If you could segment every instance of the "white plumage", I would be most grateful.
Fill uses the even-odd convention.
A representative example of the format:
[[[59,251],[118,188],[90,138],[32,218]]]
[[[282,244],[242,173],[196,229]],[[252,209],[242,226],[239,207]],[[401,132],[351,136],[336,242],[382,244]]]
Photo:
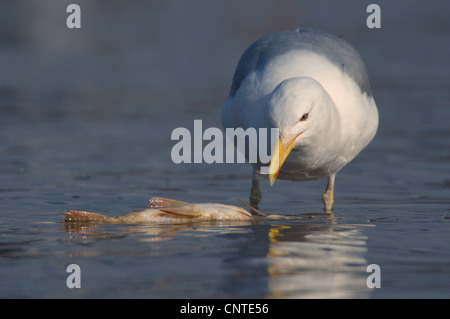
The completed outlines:
[[[323,197],[325,211],[332,211],[335,174],[348,163],[374,138],[378,125],[378,112],[371,91],[365,66],[357,52],[343,39],[312,29],[300,29],[294,32],[281,32],[270,34],[261,38],[254,43],[243,53],[235,72],[229,96],[223,105],[222,114],[222,123],[225,128],[279,128],[279,137],[271,164],[272,173],[268,175],[272,185],[277,178],[299,181],[328,178],[328,185]],[[253,181],[250,199],[253,206],[257,206],[261,198],[258,183],[260,166],[266,163],[254,163]]]

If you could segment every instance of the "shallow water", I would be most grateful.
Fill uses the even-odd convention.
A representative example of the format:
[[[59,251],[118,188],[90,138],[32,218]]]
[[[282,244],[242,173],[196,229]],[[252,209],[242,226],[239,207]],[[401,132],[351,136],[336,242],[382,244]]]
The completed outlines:
[[[449,41],[448,1],[434,1],[432,6],[419,1],[382,3],[382,29],[370,30],[365,27],[367,2],[346,2],[344,6],[328,4],[336,15],[323,15],[324,3],[309,1],[261,2],[258,9],[240,2],[219,5],[200,0],[196,5],[141,4],[146,10],[98,1],[79,1],[83,19],[81,31],[65,28],[65,2],[45,0],[39,6],[22,0],[0,6],[0,298],[99,298],[103,297],[142,298],[450,298],[450,176]],[[261,185],[263,200],[259,208],[266,213],[293,215],[295,219],[246,223],[155,226],[143,225],[65,225],[61,213],[68,209],[80,209],[118,216],[145,206],[152,195],[193,202],[216,202],[239,205],[236,198],[248,201],[251,170],[246,164],[174,164],[171,160],[171,131],[178,127],[192,128],[194,119],[203,119],[203,127],[220,127],[220,107],[227,95],[237,58],[250,42],[266,32],[295,28],[301,24],[344,35],[361,54],[366,63],[380,114],[380,127],[374,142],[337,175],[334,215],[322,214],[321,197],[326,181],[298,183],[278,180],[272,189],[266,182]],[[68,289],[66,284],[68,264],[79,264],[81,271],[81,289]],[[381,266],[381,288],[367,288],[369,264]]]

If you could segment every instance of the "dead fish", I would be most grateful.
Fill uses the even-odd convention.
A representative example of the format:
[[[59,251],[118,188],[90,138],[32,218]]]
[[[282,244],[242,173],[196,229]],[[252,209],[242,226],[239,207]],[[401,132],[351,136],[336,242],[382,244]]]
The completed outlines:
[[[242,202],[247,207],[253,211],[253,214],[243,208],[235,206],[216,203],[209,203],[193,204],[181,201],[159,197],[152,197],[149,201],[150,203],[147,209],[132,212],[123,216],[115,216],[113,217],[96,213],[76,210],[70,210],[64,213],[66,222],[92,222],[122,224],[143,223],[166,224],[172,224],[203,221],[245,221],[256,220],[266,218],[272,219],[283,217],[278,215],[265,216],[264,214]]]

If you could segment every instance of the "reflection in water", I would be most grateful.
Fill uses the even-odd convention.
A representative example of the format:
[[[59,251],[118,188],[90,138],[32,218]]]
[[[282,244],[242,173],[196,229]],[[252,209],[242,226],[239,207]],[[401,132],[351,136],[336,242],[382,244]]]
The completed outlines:
[[[271,228],[269,235],[271,242],[267,256],[268,260],[269,286],[269,297],[276,298],[362,298],[366,297],[370,291],[366,285],[366,279],[368,275],[366,272],[367,262],[363,257],[367,250],[366,245],[367,238],[363,233],[364,228],[369,225],[339,225],[331,224],[312,227],[279,226],[275,225]]]
[[[367,225],[337,224],[333,216],[326,214],[321,218],[316,215],[313,222],[305,215],[300,215],[298,219],[258,223],[248,221],[231,223],[199,223],[188,225],[112,225],[72,222],[64,223],[65,231],[70,234],[66,244],[72,246],[69,253],[70,257],[97,256],[159,256],[165,258],[175,258],[186,263],[192,263],[200,250],[204,258],[214,258],[220,267],[211,273],[215,280],[227,283],[214,292],[219,294],[225,291],[233,296],[238,296],[251,285],[256,289],[255,294],[266,292],[265,296],[269,298],[366,298],[371,291],[366,285],[368,263],[365,259],[367,237],[363,233]],[[180,282],[184,280],[198,280],[196,271],[188,272],[190,278],[179,278]],[[158,279],[174,276],[168,270],[158,274]],[[178,283],[174,283],[172,288],[165,285],[164,289],[168,291],[179,289]],[[241,280],[246,276],[250,276],[245,283]],[[233,277],[240,278],[238,283],[234,281]],[[134,250],[129,250],[131,240]],[[247,248],[251,248],[253,252],[243,251]],[[262,258],[263,264],[256,262]],[[229,250],[223,247],[235,247]]]
[[[138,241],[162,241],[169,240],[175,237],[170,235],[178,235],[182,232],[190,232],[195,231],[195,236],[198,237],[207,236],[207,233],[224,234],[248,232],[243,228],[236,227],[239,226],[251,225],[251,221],[229,221],[227,222],[209,222],[189,223],[177,225],[169,224],[171,225],[149,225],[143,224],[131,225],[114,225],[115,228],[119,228],[119,231],[131,235],[139,235]],[[72,234],[71,239],[88,238],[107,238],[109,237],[108,233],[101,229],[103,225],[89,222],[65,222],[65,232]],[[113,236],[117,236],[117,230],[114,233],[109,235]]]
[[[71,234],[67,241],[70,246],[72,244],[82,246],[71,250],[69,255],[73,257],[92,256],[105,253],[101,251],[97,253],[92,249],[84,249],[89,245],[100,240],[118,240],[127,238],[132,241],[139,242],[146,242],[156,244],[148,248],[146,255],[166,255],[171,253],[160,251],[157,243],[172,240],[185,236],[196,237],[204,237],[223,234],[246,233],[250,232],[250,230],[241,226],[251,225],[251,221],[230,221],[226,222],[200,222],[187,224],[173,225],[158,225],[138,224],[104,225],[106,224],[87,222],[64,222],[64,228],[67,233]],[[136,252],[142,254],[142,252]]]

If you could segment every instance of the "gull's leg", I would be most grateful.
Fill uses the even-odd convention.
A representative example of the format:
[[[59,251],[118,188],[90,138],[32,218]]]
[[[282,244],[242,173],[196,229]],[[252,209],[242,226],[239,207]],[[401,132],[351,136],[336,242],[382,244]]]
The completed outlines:
[[[259,175],[256,168],[253,168],[252,185],[252,187],[250,193],[250,204],[252,208],[258,209],[258,205],[262,198],[262,197],[259,186],[259,181],[258,177]]]
[[[326,213],[332,212],[332,208],[334,201],[334,191],[335,173],[328,178],[328,183],[325,191],[322,197],[322,200],[324,205],[324,209]]]

